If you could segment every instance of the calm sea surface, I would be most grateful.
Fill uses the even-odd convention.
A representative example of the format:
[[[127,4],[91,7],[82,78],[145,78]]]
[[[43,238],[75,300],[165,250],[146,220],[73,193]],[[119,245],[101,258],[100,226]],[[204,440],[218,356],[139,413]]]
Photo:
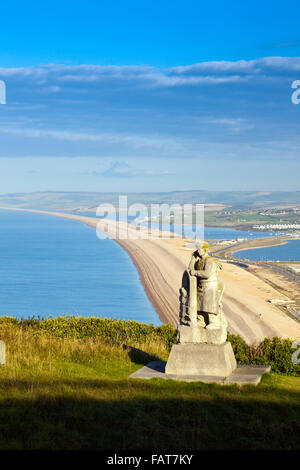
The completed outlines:
[[[235,257],[242,259],[248,259],[254,261],[262,260],[263,261],[300,261],[300,240],[289,240],[287,244],[283,245],[241,251],[234,254]]]
[[[252,239],[253,238],[263,238],[271,236],[277,235],[277,233],[267,232],[256,232],[236,230],[235,229],[219,227],[204,227],[204,238],[207,240],[211,239],[220,240],[242,238]],[[150,225],[154,228],[159,228],[166,231],[173,231],[176,233],[181,234],[187,237],[192,237],[201,238],[202,234],[200,230],[197,233],[195,226],[191,225],[185,225],[184,227],[175,225],[163,224],[160,225],[153,223]],[[146,223],[142,224],[146,226]]]
[[[79,222],[61,219],[45,215],[6,211],[0,211],[0,315],[14,316],[19,318],[39,315],[43,317],[63,315],[62,314],[106,317],[136,320],[157,325],[161,324],[158,316],[143,289],[136,269],[128,254],[112,240],[99,240],[94,230]]]
[[[138,273],[128,254],[116,243],[109,239],[99,241],[94,230],[79,222],[61,219],[45,215],[8,211],[0,211],[0,314],[18,317],[72,315],[94,316],[136,320],[157,325],[161,324],[160,319],[146,295],[140,281]],[[300,241],[290,241],[288,245],[241,252],[235,255],[249,259],[300,260]],[[241,237],[246,238],[269,236],[269,233],[242,232],[230,229],[216,228],[205,228],[205,238],[225,239]]]

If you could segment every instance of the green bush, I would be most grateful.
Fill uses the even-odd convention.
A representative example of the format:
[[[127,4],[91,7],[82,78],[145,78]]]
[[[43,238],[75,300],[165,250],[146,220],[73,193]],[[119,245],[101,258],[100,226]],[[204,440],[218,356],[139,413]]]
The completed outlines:
[[[227,338],[227,342],[228,340],[231,344],[233,349],[234,354],[238,364],[250,364],[249,347],[245,341],[238,335],[236,335],[228,333]]]
[[[292,341],[289,339],[283,339],[276,337],[272,339],[266,338],[255,348],[250,348],[250,359],[252,364],[266,364],[271,365],[273,371],[281,374],[292,375],[300,375],[300,364],[294,364],[292,361],[292,356],[295,351],[292,347]]]
[[[87,337],[92,337],[97,338],[106,343],[119,345],[125,343],[129,344],[133,343],[146,343],[160,339],[169,350],[176,341],[176,330],[170,325],[164,325],[156,327],[152,324],[147,324],[135,321],[129,321],[106,318],[92,317],[88,317],[60,316],[60,317],[44,319],[42,320],[33,318],[18,320],[14,318],[6,317],[0,318],[0,327],[11,324],[19,324],[20,328],[31,329],[38,334],[48,334],[54,337],[80,339]]]
[[[240,336],[229,334],[227,338],[232,345],[235,356],[238,364],[245,364],[270,365],[273,372],[286,375],[292,375],[296,376],[300,375],[300,364],[294,364],[292,361],[292,356],[295,351],[292,347],[292,341],[289,339],[283,339],[276,337],[272,339],[266,338],[256,346],[248,346]]]

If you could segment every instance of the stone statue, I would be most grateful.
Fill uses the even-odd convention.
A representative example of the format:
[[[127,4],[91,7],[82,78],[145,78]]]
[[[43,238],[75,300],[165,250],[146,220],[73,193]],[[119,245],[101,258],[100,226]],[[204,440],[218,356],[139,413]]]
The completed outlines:
[[[211,338],[213,342],[220,342],[226,340],[227,328],[227,322],[222,309],[221,301],[224,290],[224,284],[218,281],[218,273],[222,267],[220,262],[210,256],[208,251],[209,245],[206,243],[196,245],[197,250],[193,252],[188,268],[184,273],[182,281],[182,286],[180,290],[180,324],[199,329],[204,329],[207,331],[201,333],[203,338]],[[213,333],[209,334],[209,330],[217,330]]]
[[[141,370],[141,374],[135,377],[144,378],[160,377],[175,380],[213,382],[224,384],[238,384],[251,383],[257,385],[262,375],[271,369],[266,366],[238,366],[231,343],[227,339],[227,322],[224,315],[221,302],[224,289],[224,284],[218,281],[218,274],[222,266],[218,260],[209,255],[207,242],[196,245],[196,249],[192,254],[188,268],[184,271],[180,291],[180,320],[177,330],[177,343],[173,344],[166,364],[155,360]]]
[[[222,309],[221,299],[224,289],[224,285],[218,282],[218,272],[223,268],[220,262],[209,256],[208,251],[209,245],[206,243],[196,245],[197,250],[192,255],[189,265],[188,270],[191,276],[195,276],[197,279],[197,321],[199,325],[208,329],[217,329],[227,325]]]
[[[219,261],[210,256],[208,252],[209,245],[205,242],[196,246],[197,250],[193,252],[188,268],[184,273],[182,279],[182,286],[180,290],[180,323],[177,329],[177,344],[173,345],[166,367],[166,373],[175,376],[182,376],[227,377],[234,371],[237,366],[231,344],[227,340],[227,322],[223,313],[221,301],[225,285],[218,280],[218,273],[222,267]]]

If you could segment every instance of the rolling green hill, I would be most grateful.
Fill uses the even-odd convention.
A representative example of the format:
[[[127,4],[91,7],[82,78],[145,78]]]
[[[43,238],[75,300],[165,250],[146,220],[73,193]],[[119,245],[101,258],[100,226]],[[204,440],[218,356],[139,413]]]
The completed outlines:
[[[152,203],[167,203],[171,204],[176,203],[180,204],[189,203],[225,204],[239,208],[273,206],[284,204],[300,204],[300,191],[288,192],[264,192],[242,191],[224,191],[216,192],[200,190],[196,191],[149,192],[145,193],[128,193],[128,204],[137,203],[151,204]],[[117,205],[119,193],[115,192],[38,192],[34,193],[24,193],[6,194],[0,195],[0,207],[11,207],[41,209],[54,209],[58,210],[75,209],[92,209],[103,203],[111,203]]]

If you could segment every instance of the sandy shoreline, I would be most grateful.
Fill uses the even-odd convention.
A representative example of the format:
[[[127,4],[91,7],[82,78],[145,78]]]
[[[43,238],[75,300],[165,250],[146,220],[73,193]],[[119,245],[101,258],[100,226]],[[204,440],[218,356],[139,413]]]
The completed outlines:
[[[251,273],[235,265],[224,262],[220,277],[225,284],[225,292],[223,302],[224,311],[227,317],[230,333],[239,334],[250,344],[257,342],[266,337],[287,337],[294,339],[300,339],[300,324],[280,311],[277,307],[266,301],[271,298],[286,298],[285,296]],[[178,323],[179,302],[178,296],[182,275],[190,259],[191,251],[185,248],[185,241],[181,239],[129,239],[115,240],[129,255],[137,268],[146,293],[163,323],[169,323],[176,327]],[[96,218],[50,211],[22,209],[8,209],[12,210],[38,213],[72,220],[76,220],[94,228],[98,225],[99,231],[107,231],[108,234],[112,233],[113,226],[111,221],[102,221]],[[132,234],[136,234],[135,229],[129,225],[125,227]]]

